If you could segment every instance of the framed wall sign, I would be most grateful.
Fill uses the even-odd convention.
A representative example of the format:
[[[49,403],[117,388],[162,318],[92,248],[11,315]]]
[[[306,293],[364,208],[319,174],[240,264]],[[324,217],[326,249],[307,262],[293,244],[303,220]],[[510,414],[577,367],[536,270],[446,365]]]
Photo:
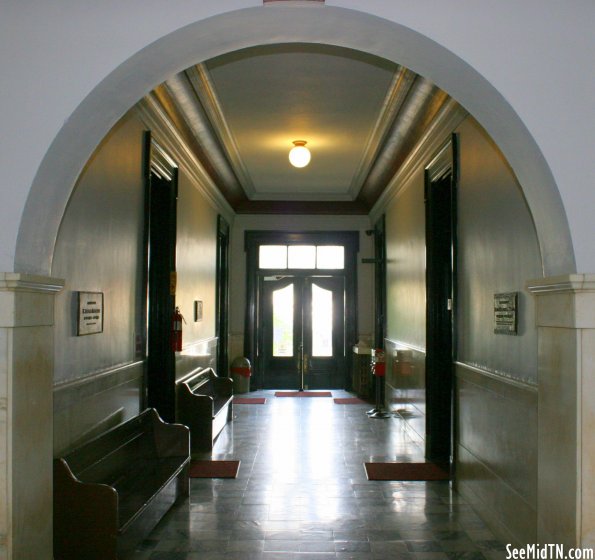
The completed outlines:
[[[103,332],[104,306],[104,297],[102,292],[78,292],[78,301],[77,336],[95,334]]]

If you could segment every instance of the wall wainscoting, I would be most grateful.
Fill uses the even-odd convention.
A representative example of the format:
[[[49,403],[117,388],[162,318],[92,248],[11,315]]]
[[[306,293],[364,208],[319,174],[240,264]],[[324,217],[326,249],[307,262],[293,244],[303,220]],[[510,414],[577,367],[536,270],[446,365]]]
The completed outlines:
[[[386,360],[385,403],[387,409],[399,415],[405,422],[409,435],[412,439],[421,443],[425,440],[425,425],[426,403],[425,380],[425,350],[402,342],[385,339]]]
[[[538,390],[536,385],[521,382],[458,361],[455,365],[455,483],[457,489],[469,502],[501,539],[518,544],[537,542],[537,489],[538,455],[537,412]],[[403,418],[409,434],[414,440],[423,443],[425,439],[425,350],[398,341],[386,339],[385,343],[386,353],[386,405],[389,410],[398,414]]]
[[[217,372],[217,361],[218,337],[210,337],[212,338],[203,339],[184,346],[183,351],[176,354],[176,379],[179,379],[200,368],[211,368]]]
[[[54,386],[54,457],[59,456],[107,430],[140,413],[144,383],[144,361],[138,361],[112,368]]]
[[[512,380],[463,363],[456,363],[455,468],[456,488],[471,504],[491,527],[506,541],[520,544],[537,542],[537,405],[538,395],[537,386]]]

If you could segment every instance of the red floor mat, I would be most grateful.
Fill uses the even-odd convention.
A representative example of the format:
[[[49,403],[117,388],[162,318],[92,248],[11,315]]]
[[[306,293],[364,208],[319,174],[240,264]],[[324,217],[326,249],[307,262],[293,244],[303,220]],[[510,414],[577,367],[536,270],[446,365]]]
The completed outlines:
[[[240,462],[239,460],[199,460],[191,462],[189,470],[189,478],[236,478],[239,470]]]
[[[448,471],[443,469],[435,464],[431,463],[374,463],[366,462],[364,465],[368,479],[369,480],[400,481],[420,481],[443,480],[449,480],[449,475]]]
[[[266,398],[262,397],[234,397],[233,402],[235,404],[265,404],[266,402]]]
[[[335,405],[336,404],[344,405],[359,404],[370,404],[365,401],[356,397],[351,397],[349,398],[334,398]]]
[[[274,393],[276,397],[332,397],[332,392],[318,391],[313,392],[311,391],[294,391],[290,392],[284,391],[279,391]]]

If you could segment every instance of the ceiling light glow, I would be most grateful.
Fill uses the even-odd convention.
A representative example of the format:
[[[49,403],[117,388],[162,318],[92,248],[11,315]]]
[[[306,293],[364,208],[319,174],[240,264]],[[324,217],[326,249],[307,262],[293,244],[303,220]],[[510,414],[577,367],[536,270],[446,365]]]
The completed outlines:
[[[301,140],[293,141],[294,147],[290,150],[289,155],[289,160],[291,164],[295,167],[300,168],[307,166],[310,161],[311,157],[310,151],[305,147],[306,141]]]

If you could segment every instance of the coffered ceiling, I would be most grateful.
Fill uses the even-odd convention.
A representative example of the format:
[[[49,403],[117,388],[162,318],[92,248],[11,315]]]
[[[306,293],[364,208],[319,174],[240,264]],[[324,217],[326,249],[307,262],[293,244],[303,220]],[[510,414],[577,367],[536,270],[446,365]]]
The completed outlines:
[[[235,211],[239,213],[367,213],[420,137],[448,100],[447,95],[425,79],[403,67],[360,52],[325,45],[294,44],[256,47],[224,55],[189,68],[160,85],[151,94],[192,150]],[[303,169],[292,168],[287,158],[294,140],[305,140],[312,155],[311,163]]]

